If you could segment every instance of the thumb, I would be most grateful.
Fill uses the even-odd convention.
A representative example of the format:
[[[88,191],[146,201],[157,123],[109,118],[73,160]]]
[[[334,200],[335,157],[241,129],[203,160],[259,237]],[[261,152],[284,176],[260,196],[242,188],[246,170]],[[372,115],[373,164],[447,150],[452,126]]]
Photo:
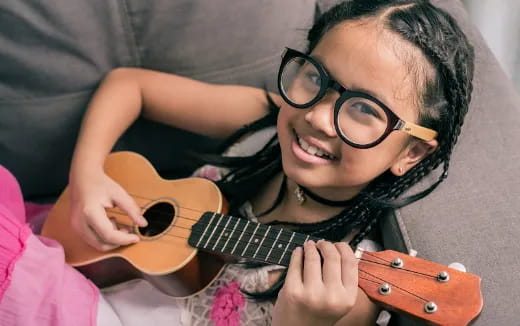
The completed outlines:
[[[141,214],[140,208],[134,200],[121,186],[117,185],[117,190],[115,195],[113,198],[114,203],[128,214],[128,215],[135,223],[141,227],[144,227],[148,225],[147,221]]]

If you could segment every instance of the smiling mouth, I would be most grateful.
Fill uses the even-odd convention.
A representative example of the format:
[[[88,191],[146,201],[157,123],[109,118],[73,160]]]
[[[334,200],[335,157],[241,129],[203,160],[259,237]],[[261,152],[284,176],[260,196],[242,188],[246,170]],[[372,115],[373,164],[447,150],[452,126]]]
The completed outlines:
[[[299,145],[306,153],[328,160],[335,160],[336,158],[335,156],[307,143],[307,142],[295,133],[296,138]]]

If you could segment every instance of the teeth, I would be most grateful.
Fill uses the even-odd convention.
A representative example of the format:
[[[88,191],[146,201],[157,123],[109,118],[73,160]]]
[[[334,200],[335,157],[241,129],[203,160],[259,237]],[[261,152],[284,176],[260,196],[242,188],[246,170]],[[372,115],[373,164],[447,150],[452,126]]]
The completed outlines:
[[[307,142],[300,137],[297,137],[297,140],[301,148],[305,150],[309,154],[328,159],[333,160],[335,157],[329,154],[314,146],[309,145]]]
[[[299,137],[298,136],[298,141],[300,145],[303,149],[307,151],[310,146],[306,141]]]

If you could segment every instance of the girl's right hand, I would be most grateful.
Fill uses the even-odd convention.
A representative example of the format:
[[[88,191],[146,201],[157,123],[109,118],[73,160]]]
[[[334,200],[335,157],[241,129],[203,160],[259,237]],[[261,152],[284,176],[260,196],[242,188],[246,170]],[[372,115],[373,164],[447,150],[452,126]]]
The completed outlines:
[[[355,305],[358,291],[358,261],[346,242],[333,243],[321,240],[315,243],[311,240],[304,244],[304,250],[298,248],[293,251],[285,282],[280,292],[273,310],[273,318],[272,325],[327,326],[333,325],[348,314]]]
[[[146,219],[141,215],[139,206],[135,202],[131,196],[117,183],[108,176],[101,170],[93,172],[78,174],[71,176],[70,186],[71,200],[71,225],[74,231],[89,245],[101,251],[108,251],[123,245],[127,245],[138,242],[141,239],[135,234],[128,233],[130,228],[119,228],[107,215],[105,209],[108,208],[116,209],[116,206],[127,214],[135,223],[141,227],[145,227],[147,223]]]

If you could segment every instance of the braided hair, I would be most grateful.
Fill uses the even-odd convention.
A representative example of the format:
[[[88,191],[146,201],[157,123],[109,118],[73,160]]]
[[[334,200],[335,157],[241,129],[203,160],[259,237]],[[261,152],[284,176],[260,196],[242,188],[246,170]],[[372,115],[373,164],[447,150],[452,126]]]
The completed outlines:
[[[423,82],[418,83],[419,124],[437,131],[439,145],[436,150],[421,161],[403,176],[396,176],[387,171],[375,179],[353,199],[351,205],[336,215],[318,223],[284,223],[299,232],[334,241],[340,241],[355,229],[360,230],[349,244],[354,247],[367,235],[384,215],[385,210],[405,206],[428,195],[447,177],[451,154],[459,136],[471,98],[474,57],[473,48],[453,18],[443,10],[436,7],[426,0],[353,0],[338,4],[320,16],[308,33],[308,46],[307,53],[311,53],[325,34],[335,26],[343,22],[371,18],[381,18],[386,29],[422,52],[422,58],[414,61],[416,77]],[[224,157],[209,159],[210,163],[230,167],[232,171],[217,184],[230,201],[231,214],[238,214],[238,207],[255,195],[256,189],[251,186],[265,183],[282,170],[280,146],[275,135],[260,151],[249,157],[232,158]],[[247,133],[276,124],[277,107],[270,99],[270,112],[266,117],[237,131],[232,141]],[[425,189],[405,197],[400,196],[436,169],[442,165],[442,171],[435,182]],[[276,296],[284,281],[283,277],[266,292],[250,294],[258,300],[271,299]],[[430,67],[431,73],[426,69],[420,69],[426,65]]]

